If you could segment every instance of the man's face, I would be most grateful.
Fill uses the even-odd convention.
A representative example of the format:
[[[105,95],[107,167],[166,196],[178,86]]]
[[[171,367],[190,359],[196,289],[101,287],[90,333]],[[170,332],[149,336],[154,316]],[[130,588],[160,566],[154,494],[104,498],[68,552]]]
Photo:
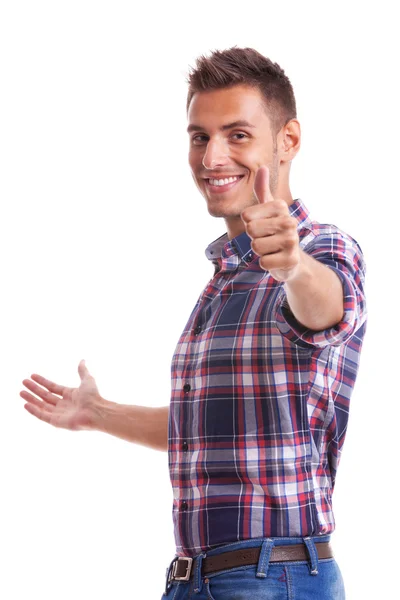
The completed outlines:
[[[279,162],[269,120],[260,90],[244,85],[237,85],[233,87],[213,91],[196,93],[193,97],[188,110],[188,129],[190,141],[189,162],[194,180],[207,202],[209,213],[216,217],[225,217],[227,223],[237,227],[241,212],[247,207],[258,203],[253,191],[255,175],[260,166],[267,165],[270,170],[270,187],[273,194],[278,182]]]

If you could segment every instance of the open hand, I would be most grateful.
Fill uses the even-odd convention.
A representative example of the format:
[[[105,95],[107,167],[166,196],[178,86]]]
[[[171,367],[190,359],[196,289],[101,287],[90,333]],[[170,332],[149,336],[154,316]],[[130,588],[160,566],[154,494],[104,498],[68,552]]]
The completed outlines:
[[[80,388],[73,388],[59,385],[37,374],[32,374],[30,379],[22,380],[25,387],[36,395],[36,396],[24,390],[20,392],[20,396],[28,402],[23,406],[30,414],[54,426],[71,430],[90,429],[96,404],[101,398],[95,380],[90,374],[83,359],[77,367],[81,380]]]

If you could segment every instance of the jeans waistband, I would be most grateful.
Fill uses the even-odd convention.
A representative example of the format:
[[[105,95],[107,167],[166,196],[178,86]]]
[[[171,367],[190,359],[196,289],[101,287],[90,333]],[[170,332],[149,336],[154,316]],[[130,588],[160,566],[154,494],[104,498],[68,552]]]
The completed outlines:
[[[257,557],[258,562],[256,576],[266,578],[272,553],[274,546],[286,546],[304,544],[307,549],[307,551],[311,575],[318,575],[318,552],[315,545],[316,544],[330,541],[330,534],[327,535],[295,537],[254,538],[226,544],[216,547],[209,551],[200,553],[192,557],[180,557],[176,555],[166,572],[166,591],[168,590],[170,573],[176,578],[174,564],[178,559],[182,559],[181,565],[185,566],[185,573],[179,577],[187,577],[186,582],[190,577],[194,577],[195,583],[195,593],[199,592],[202,587],[202,564],[204,560],[225,553],[252,548],[261,548],[260,553]],[[212,577],[211,573],[206,577]]]

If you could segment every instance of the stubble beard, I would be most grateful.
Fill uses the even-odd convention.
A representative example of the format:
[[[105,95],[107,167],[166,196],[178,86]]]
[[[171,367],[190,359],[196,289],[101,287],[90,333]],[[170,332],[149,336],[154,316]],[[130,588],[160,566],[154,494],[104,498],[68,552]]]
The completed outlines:
[[[240,218],[242,212],[247,208],[259,204],[259,201],[256,196],[253,189],[248,201],[244,204],[239,197],[233,203],[233,205],[230,209],[217,206],[213,207],[208,204],[208,212],[212,216],[217,218],[236,219]],[[279,165],[276,152],[275,151],[271,162],[268,166],[270,171],[270,182],[269,186],[273,197],[274,196],[278,186],[279,176]],[[206,197],[208,203],[210,198]],[[221,204],[223,205],[224,201],[222,199]]]
[[[254,205],[259,204],[259,202],[255,194],[253,189],[250,197],[246,204],[241,204],[238,208],[232,207],[230,210],[218,208],[218,205],[214,208],[210,206],[210,200],[205,194],[205,198],[208,204],[208,211],[211,216],[218,218],[222,218],[235,219],[240,218],[241,213],[247,208]],[[278,187],[279,175],[279,162],[277,150],[277,140],[275,135],[273,141],[273,153],[271,162],[267,165],[270,173],[269,185],[273,197]],[[234,204],[240,203],[240,197]]]

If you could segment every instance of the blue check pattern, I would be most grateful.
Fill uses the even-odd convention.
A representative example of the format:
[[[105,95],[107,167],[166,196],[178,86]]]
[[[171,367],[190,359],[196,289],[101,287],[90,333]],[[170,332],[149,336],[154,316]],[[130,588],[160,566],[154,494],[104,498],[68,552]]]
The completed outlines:
[[[220,545],[257,537],[287,537],[328,534],[334,530],[332,495],[348,420],[350,398],[357,375],[367,316],[364,292],[365,264],[361,248],[354,239],[336,227],[315,222],[300,199],[289,206],[290,214],[297,219],[300,244],[304,251],[334,271],[343,285],[344,315],[339,323],[324,331],[309,330],[297,322],[287,302],[284,283],[275,281],[259,264],[259,257],[252,252],[249,238],[245,232],[230,241],[226,234],[207,246],[206,255],[214,267],[214,274],[198,299],[176,347],[171,366],[172,388],[169,419],[168,460],[173,493],[173,517],[177,556],[192,556]]]

